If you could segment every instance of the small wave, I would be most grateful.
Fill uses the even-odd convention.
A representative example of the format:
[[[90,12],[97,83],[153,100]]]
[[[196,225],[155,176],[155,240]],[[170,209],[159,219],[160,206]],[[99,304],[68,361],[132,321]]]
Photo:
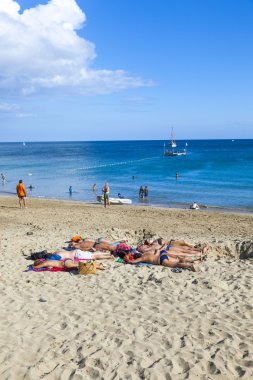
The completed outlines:
[[[70,172],[75,172],[83,170],[89,170],[102,168],[109,167],[124,165],[133,164],[137,162],[141,162],[156,159],[161,157],[159,156],[153,156],[155,157],[144,158],[135,160],[123,161],[113,163],[103,164],[98,165],[88,166],[72,169],[71,168]]]
[[[16,195],[16,192],[14,192],[2,190],[1,192],[0,190],[0,194],[4,194],[3,195],[7,194],[12,195]]]

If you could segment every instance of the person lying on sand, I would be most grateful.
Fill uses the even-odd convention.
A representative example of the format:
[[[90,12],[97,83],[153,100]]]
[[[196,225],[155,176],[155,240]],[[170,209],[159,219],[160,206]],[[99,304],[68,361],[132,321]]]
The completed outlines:
[[[182,259],[169,257],[164,250],[157,250],[153,253],[151,252],[143,253],[141,257],[139,258],[134,259],[130,261],[129,256],[129,254],[125,251],[121,251],[117,253],[119,257],[123,259],[127,262],[131,264],[141,263],[141,262],[154,264],[155,265],[161,265],[166,267],[175,268],[180,268],[189,269],[193,271],[197,271],[197,265],[195,262],[193,263],[186,262]]]
[[[209,245],[207,244],[202,247],[203,248],[189,247],[185,247],[181,246],[175,247],[168,245],[163,248],[163,250],[169,257],[176,258],[184,259],[184,261],[193,262],[193,261],[202,260],[204,256],[205,256],[209,249]]]
[[[78,269],[79,263],[72,260],[73,259],[68,258],[63,261],[51,260],[47,260],[41,263],[38,263],[36,260],[33,267],[36,269],[49,267],[52,268],[72,269]],[[106,266],[102,263],[100,263],[96,265],[96,269],[105,270],[106,268]]]
[[[65,260],[67,259],[79,261],[80,260],[96,260],[109,259],[113,259],[113,257],[109,251],[109,253],[105,252],[98,251],[94,252],[89,251],[85,251],[78,249],[76,249],[72,251],[57,251],[52,253],[52,255],[56,255],[60,257],[59,260]],[[50,261],[50,256],[49,259]]]
[[[206,254],[209,249],[209,245],[205,244],[201,247],[197,247],[190,244],[182,240],[174,240],[166,241],[160,238],[153,241],[150,239],[146,241],[142,244],[137,247],[138,251],[145,253],[154,253],[155,250],[160,250],[162,249],[168,252],[169,256],[176,257],[178,256],[188,258],[192,257],[194,260],[201,259],[204,254]]]
[[[104,239],[100,238],[99,238],[95,240],[90,238],[86,238],[78,242],[72,242],[71,245],[76,249],[82,250],[83,251],[87,251],[91,249],[98,251],[105,250],[112,252],[116,249],[116,247],[119,243],[123,243],[127,241],[126,240],[122,240],[111,243]]]
[[[175,240],[171,239],[170,241],[167,241],[162,238],[155,239],[149,238],[151,239],[147,239],[142,243],[137,246],[138,251],[143,253],[154,249],[160,249],[166,245],[170,245],[174,247],[184,247],[195,248],[194,246],[182,240]]]

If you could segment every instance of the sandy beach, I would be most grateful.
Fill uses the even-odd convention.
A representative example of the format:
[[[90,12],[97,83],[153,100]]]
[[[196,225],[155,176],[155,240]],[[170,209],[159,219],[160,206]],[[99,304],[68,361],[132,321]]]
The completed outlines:
[[[155,208],[115,206],[105,210],[101,205],[91,205],[75,202],[29,199],[28,208],[20,211],[16,198],[0,197],[1,244],[0,267],[1,309],[0,316],[0,379],[43,379],[47,380],[62,379],[167,379],[253,379],[253,292],[252,288],[253,252],[253,215]],[[80,276],[68,273],[24,272],[28,264],[33,263],[26,258],[33,252],[45,249],[52,251],[66,246],[66,241],[78,234],[95,238],[100,236],[113,240],[125,238],[134,246],[141,239],[153,236],[185,240],[194,243],[208,243],[213,247],[197,273],[186,270],[181,273],[174,273],[168,268],[158,266],[142,267],[120,264],[112,260],[107,260],[107,270],[91,276]]]

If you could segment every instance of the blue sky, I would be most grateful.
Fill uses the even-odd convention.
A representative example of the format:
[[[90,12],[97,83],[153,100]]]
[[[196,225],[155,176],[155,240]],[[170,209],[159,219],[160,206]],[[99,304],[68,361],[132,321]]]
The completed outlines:
[[[113,0],[32,0],[22,1],[0,0],[0,141],[89,140],[154,139],[163,139],[169,136],[170,127],[174,126],[176,139],[215,138],[253,138],[253,47],[253,0],[129,0],[125,1]]]

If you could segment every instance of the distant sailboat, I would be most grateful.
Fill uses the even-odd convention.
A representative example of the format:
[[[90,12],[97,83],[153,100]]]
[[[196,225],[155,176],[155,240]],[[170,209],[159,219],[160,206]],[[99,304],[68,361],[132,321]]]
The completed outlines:
[[[173,149],[166,149],[166,145],[164,142],[164,156],[177,156],[186,155],[186,149],[184,149],[181,151],[174,151],[174,147],[175,149],[177,146],[176,141],[174,139],[174,131],[172,126],[171,133],[171,138],[169,144],[169,146]],[[186,142],[186,146],[188,145]]]
[[[177,145],[174,139],[174,131],[172,126],[171,130],[171,134],[170,145],[172,148],[176,148],[177,146]]]

